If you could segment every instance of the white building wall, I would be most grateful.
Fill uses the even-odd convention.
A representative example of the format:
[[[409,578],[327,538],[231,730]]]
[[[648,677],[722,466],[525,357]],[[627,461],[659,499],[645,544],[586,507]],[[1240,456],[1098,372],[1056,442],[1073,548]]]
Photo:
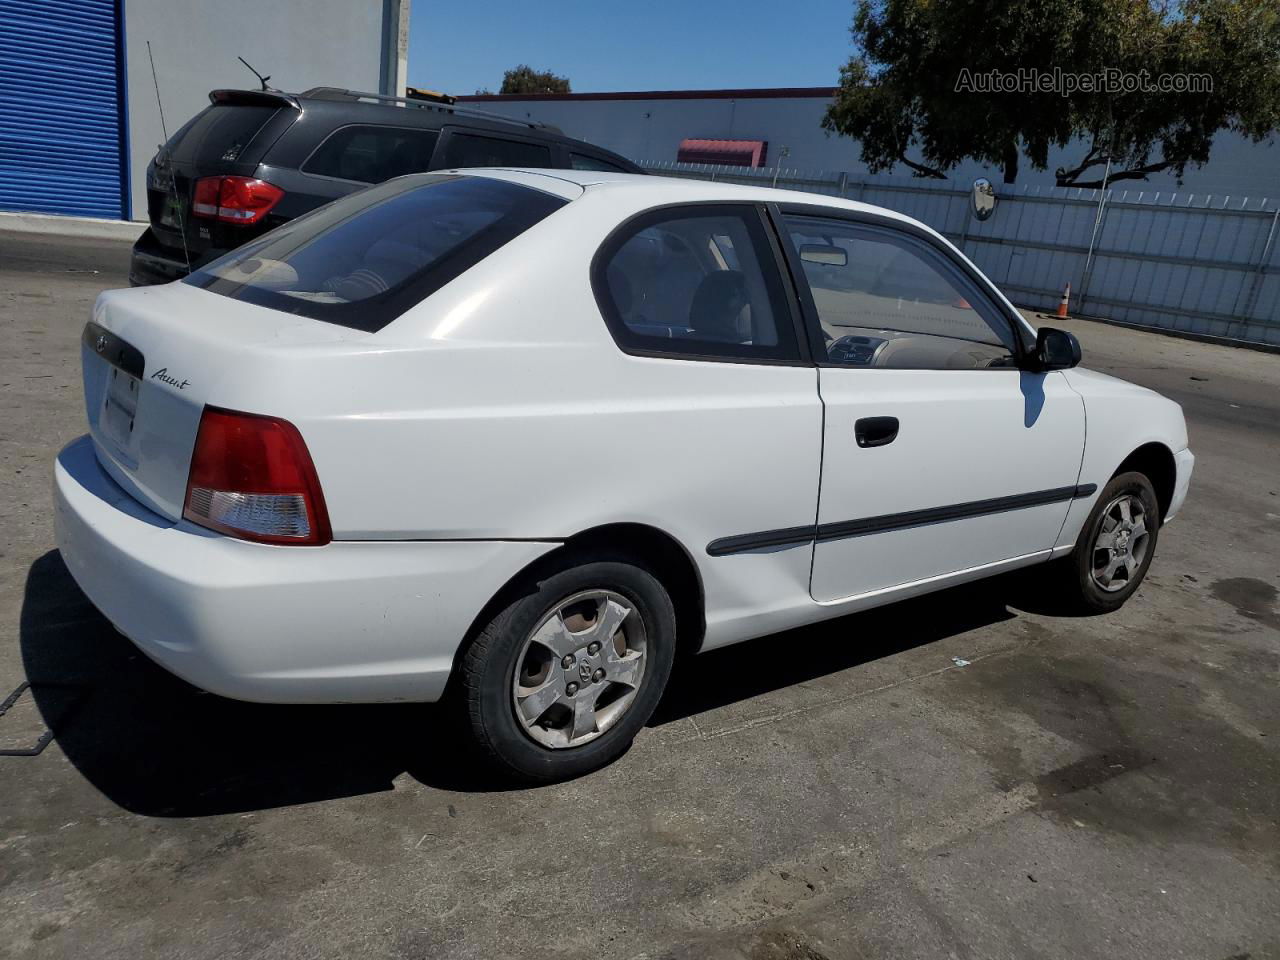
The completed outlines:
[[[867,175],[855,140],[829,135],[820,126],[828,101],[819,97],[763,99],[523,100],[518,98],[472,101],[468,105],[496,113],[555,124],[571,136],[592,142],[640,162],[675,161],[680,142],[687,138],[767,140],[767,163],[804,171],[847,171],[852,179]],[[1199,169],[1188,167],[1181,186],[1170,173],[1153,174],[1147,181],[1122,181],[1116,188],[1137,191],[1258,198],[1267,197],[1280,201],[1280,142],[1274,138],[1257,145],[1233,134],[1223,133],[1217,138],[1210,163]],[[1075,165],[1087,150],[1082,143],[1073,149],[1052,151],[1048,171],[1033,171],[1024,158],[1017,185],[1053,186],[1055,167]],[[1000,186],[1002,171],[967,162],[951,172],[950,178],[966,182],[984,175]],[[900,165],[892,173],[907,176],[912,171]],[[786,159],[779,158],[784,145],[790,150]]]
[[[145,169],[163,139],[147,44],[149,39],[169,134],[209,104],[208,91],[218,88],[257,88],[257,80],[237,59],[240,55],[269,78],[273,88],[294,92],[321,85],[375,91],[382,90],[387,75],[388,37],[392,37],[391,57],[400,34],[397,0],[125,0],[124,16],[131,210],[133,220],[146,220]]]

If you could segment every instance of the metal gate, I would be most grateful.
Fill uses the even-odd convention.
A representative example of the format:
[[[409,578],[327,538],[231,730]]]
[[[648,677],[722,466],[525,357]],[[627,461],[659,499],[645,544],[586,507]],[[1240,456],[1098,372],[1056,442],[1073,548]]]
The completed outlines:
[[[123,109],[123,56],[120,0],[0,0],[0,209],[114,218],[128,218]]]

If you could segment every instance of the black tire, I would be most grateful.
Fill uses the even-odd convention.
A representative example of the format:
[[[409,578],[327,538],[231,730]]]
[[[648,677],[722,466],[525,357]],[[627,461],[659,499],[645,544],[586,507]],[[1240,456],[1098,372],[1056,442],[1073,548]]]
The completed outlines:
[[[624,753],[657,706],[671,671],[676,644],[676,618],[670,595],[659,580],[642,562],[624,555],[597,553],[569,555],[517,585],[501,608],[478,632],[459,663],[459,693],[469,731],[504,779],[544,783],[574,778],[605,765]],[[517,716],[513,692],[520,655],[535,628],[568,599],[586,591],[607,590],[624,598],[633,607],[630,616],[640,616],[644,632],[646,664],[632,701],[613,725],[583,744],[552,748],[534,740]]]
[[[1161,520],[1158,500],[1149,479],[1142,473],[1128,472],[1116,476],[1104,487],[1083,527],[1075,548],[1069,556],[1056,563],[1058,587],[1068,607],[1082,613],[1105,613],[1117,610],[1137,591],[1146,575],[1154,556]],[[1103,589],[1094,575],[1095,566],[1106,565],[1103,549],[1097,546],[1108,514],[1117,500],[1131,495],[1140,501],[1144,513],[1147,541],[1134,571],[1114,590]]]

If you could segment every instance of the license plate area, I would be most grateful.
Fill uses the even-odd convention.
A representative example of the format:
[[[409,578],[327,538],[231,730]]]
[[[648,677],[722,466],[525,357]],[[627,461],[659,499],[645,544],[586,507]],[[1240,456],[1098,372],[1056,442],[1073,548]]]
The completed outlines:
[[[100,368],[105,374],[105,384],[102,389],[97,425],[98,433],[129,460],[136,460],[136,423],[139,413],[141,384],[145,363],[142,353],[130,344],[97,323],[91,322],[86,326],[82,339],[86,348],[106,363]]]
[[[112,367],[108,378],[99,422],[104,435],[124,451],[131,451],[140,394],[140,380],[117,367]]]

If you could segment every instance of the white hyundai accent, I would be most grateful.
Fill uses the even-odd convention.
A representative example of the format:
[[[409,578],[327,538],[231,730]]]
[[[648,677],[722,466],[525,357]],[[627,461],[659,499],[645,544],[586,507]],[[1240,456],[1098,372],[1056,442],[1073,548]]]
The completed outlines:
[[[1193,464],[1181,408],[1147,389],[1078,368],[1079,345],[1068,332],[1033,328],[964,256],[935,231],[890,211],[822,196],[721,184],[581,171],[473,170],[401,177],[325,206],[166,286],[104,292],[82,337],[88,433],[60,453],[55,470],[57,540],[73,577],[108,619],[150,657],[202,689],[248,701],[315,703],[455,700],[485,752],[509,774],[539,781],[575,775],[618,756],[658,704],[677,650],[708,650],[1040,562],[1066,598],[1091,611],[1115,610],[1136,590],[1151,562],[1160,528],[1183,504]]]

